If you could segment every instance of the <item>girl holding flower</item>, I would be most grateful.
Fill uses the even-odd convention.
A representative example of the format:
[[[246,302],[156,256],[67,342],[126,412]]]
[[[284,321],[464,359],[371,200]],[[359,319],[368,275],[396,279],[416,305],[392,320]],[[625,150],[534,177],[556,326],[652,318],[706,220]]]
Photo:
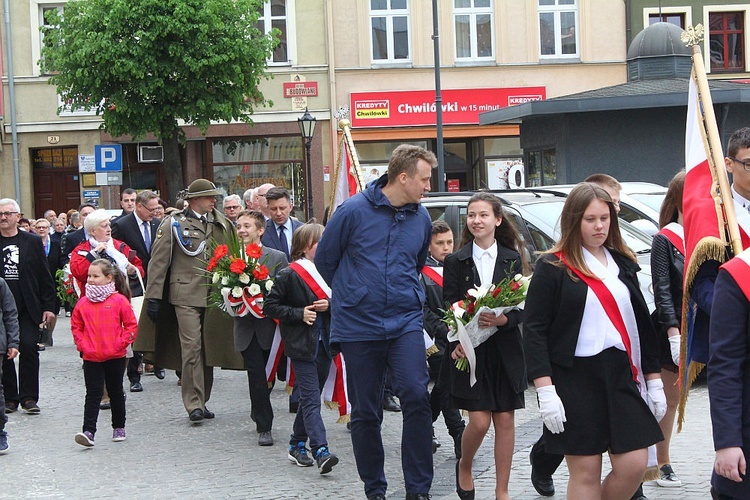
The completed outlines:
[[[476,360],[475,373],[477,381],[475,385],[470,385],[468,372],[459,370],[453,363],[449,363],[449,388],[454,406],[469,411],[469,422],[463,434],[461,458],[456,465],[457,474],[456,483],[458,496],[463,499],[474,499],[472,472],[473,459],[491,424],[495,428],[496,498],[508,499],[508,485],[514,445],[514,410],[525,407],[523,393],[526,387],[526,376],[520,329],[522,314],[516,310],[497,316],[488,312],[479,315],[479,327],[497,326],[497,331],[475,349]],[[458,252],[445,257],[443,300],[451,304],[465,298],[468,291],[473,288],[488,290],[491,285],[521,272],[528,274],[529,268],[522,241],[513,223],[505,219],[501,200],[490,193],[478,192],[469,199],[467,210],[467,223],[462,235],[462,246]],[[451,343],[452,359],[466,356],[459,343]]]
[[[242,317],[234,317],[234,350],[240,352],[247,372],[251,405],[251,417],[254,421],[259,435],[259,445],[268,446],[273,444],[272,434],[273,412],[270,400],[270,390],[266,377],[265,369],[270,353],[277,324],[270,318],[259,318],[252,314],[248,314]],[[265,220],[261,212],[245,210],[239,214],[236,224],[237,233],[245,247],[247,258],[259,259],[259,264],[253,271],[253,278],[259,280],[275,277],[277,272],[289,264],[284,253],[265,246],[261,246],[260,239],[265,229]],[[236,258],[230,263],[229,270],[240,275],[240,283],[246,280],[249,285],[249,292],[255,295],[268,293],[266,289],[262,291],[257,283],[250,284],[252,278],[244,272],[247,263],[241,258]],[[227,256],[228,251],[215,253],[207,268],[210,272],[214,258],[217,262]],[[242,296],[243,291],[240,286],[234,286],[231,292],[234,297]]]

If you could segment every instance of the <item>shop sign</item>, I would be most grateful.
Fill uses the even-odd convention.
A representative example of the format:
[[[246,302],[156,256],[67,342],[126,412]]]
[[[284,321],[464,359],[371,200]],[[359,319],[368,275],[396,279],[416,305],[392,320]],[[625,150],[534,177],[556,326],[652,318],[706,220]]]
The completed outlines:
[[[318,85],[317,81],[305,82],[307,81],[297,81],[293,82],[283,82],[284,98],[307,97],[318,97]]]
[[[416,91],[359,92],[350,95],[353,127],[435,126],[435,90],[418,90]],[[480,113],[533,101],[545,100],[546,96],[546,86],[532,87],[485,88],[475,89],[447,89],[442,91],[442,116],[444,124],[478,124]]]

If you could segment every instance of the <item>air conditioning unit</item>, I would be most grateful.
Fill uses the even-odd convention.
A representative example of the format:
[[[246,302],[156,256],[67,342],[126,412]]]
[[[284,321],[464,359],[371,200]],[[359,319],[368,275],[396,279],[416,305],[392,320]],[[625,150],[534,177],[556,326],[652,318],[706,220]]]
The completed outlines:
[[[163,152],[163,147],[156,145],[144,145],[138,144],[138,163],[154,163],[163,162],[164,157]]]

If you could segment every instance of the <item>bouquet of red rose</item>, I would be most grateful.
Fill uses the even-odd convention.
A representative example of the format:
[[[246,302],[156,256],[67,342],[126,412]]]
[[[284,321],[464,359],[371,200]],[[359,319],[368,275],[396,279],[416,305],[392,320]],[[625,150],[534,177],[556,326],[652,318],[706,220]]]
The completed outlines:
[[[230,233],[225,244],[214,244],[212,256],[206,264],[205,271],[209,274],[211,282],[215,287],[211,294],[211,304],[221,309],[231,316],[242,317],[250,313],[259,318],[263,318],[262,309],[263,294],[271,290],[274,281],[269,278],[269,269],[261,262],[262,250],[261,245],[253,244],[243,245],[235,233]]]
[[[57,269],[55,273],[56,287],[56,293],[59,300],[63,303],[70,304],[71,308],[76,306],[80,291],[76,289],[76,283],[74,278],[70,273],[70,266],[68,262],[62,269]]]
[[[455,364],[458,369],[464,371],[470,371],[471,386],[475,384],[476,380],[474,376],[475,358],[474,349],[483,343],[497,331],[497,326],[480,327],[478,322],[480,313],[491,312],[496,316],[515,310],[523,308],[528,287],[531,277],[517,274],[511,278],[507,278],[496,284],[485,285],[470,289],[467,293],[465,298],[450,305],[449,309],[444,311],[443,321],[448,324],[450,331],[447,340],[460,342],[466,357],[457,359]]]

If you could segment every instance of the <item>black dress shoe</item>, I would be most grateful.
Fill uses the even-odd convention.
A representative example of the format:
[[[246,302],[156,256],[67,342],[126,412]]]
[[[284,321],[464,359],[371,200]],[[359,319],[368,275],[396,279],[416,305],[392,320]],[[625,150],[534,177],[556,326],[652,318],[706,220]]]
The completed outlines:
[[[135,381],[130,387],[130,392],[141,392],[143,391],[143,387],[141,383],[139,381]]]
[[[213,419],[215,418],[215,414],[206,408],[204,408],[203,411],[203,417],[206,419]]]
[[[546,476],[536,473],[532,465],[531,480],[532,484],[539,495],[544,496],[555,496],[555,491],[554,482],[551,476]]]
[[[456,490],[458,497],[462,500],[473,500],[475,497],[475,489],[467,490],[463,490],[460,485],[459,480],[459,470],[460,460],[456,460]]]
[[[259,433],[258,442],[259,446],[270,446],[274,444],[274,441],[272,436],[272,432],[270,430],[268,431],[263,431]]]
[[[203,421],[204,417],[204,412],[200,408],[196,408],[189,413],[189,420],[194,423],[198,423]]]
[[[380,494],[376,494],[367,497],[368,500],[386,500],[386,499],[385,495]]]
[[[162,368],[156,368],[155,366],[154,370],[154,374],[157,379],[162,380],[164,379],[166,374],[164,369]]]
[[[383,409],[387,411],[396,412],[401,412],[401,408],[399,404],[394,396],[390,396],[383,399]]]
[[[408,493],[406,495],[406,500],[428,500],[431,498],[429,494],[424,493],[420,494]]]

